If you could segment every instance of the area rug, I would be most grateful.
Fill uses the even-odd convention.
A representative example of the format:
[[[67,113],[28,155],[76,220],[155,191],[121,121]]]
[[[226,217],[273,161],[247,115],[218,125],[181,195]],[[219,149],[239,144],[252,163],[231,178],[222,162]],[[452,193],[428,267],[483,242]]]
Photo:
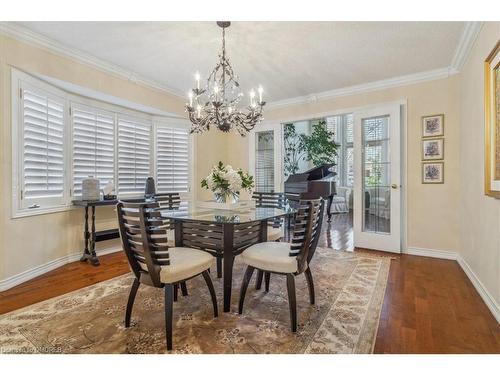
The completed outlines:
[[[310,305],[305,276],[296,276],[298,323],[298,333],[291,333],[285,278],[278,275],[271,275],[270,292],[255,289],[255,272],[247,293],[243,315],[237,313],[238,298],[244,266],[236,260],[234,271],[232,313],[222,313],[222,281],[212,274],[219,304],[219,317],[214,319],[209,294],[202,277],[188,281],[189,294],[174,303],[174,350],[169,353],[372,353],[390,265],[390,258],[319,248],[311,265],[316,291],[316,305]],[[133,276],[128,274],[0,316],[0,353],[166,353],[164,326],[164,296],[161,290],[145,286],[140,287],[133,310],[131,328],[124,328],[125,307]]]

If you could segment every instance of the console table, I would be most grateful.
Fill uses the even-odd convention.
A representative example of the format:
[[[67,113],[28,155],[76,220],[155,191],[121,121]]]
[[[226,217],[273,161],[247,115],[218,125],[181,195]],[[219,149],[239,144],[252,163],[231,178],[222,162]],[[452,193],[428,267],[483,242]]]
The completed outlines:
[[[79,260],[83,262],[87,261],[94,266],[99,266],[100,263],[95,251],[95,243],[98,242],[112,239],[119,238],[119,229],[113,229],[96,231],[95,224],[95,208],[98,206],[116,206],[119,200],[115,199],[116,200],[97,200],[93,201],[75,200],[72,203],[76,206],[84,207],[85,216],[84,227],[84,249],[82,257]],[[89,229],[89,207],[91,210],[91,216],[90,231]],[[134,198],[133,201],[137,200],[139,202],[144,201],[144,197],[140,198]],[[132,200],[131,198],[126,200]]]

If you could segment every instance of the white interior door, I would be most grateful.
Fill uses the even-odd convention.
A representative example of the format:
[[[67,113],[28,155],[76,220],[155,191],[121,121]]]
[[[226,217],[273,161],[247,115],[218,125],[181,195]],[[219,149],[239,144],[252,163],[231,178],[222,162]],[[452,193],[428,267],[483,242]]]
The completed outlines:
[[[401,249],[401,181],[400,114],[400,105],[391,105],[389,106],[366,110],[354,113],[354,236],[354,245],[358,247],[399,253]]]
[[[250,133],[249,146],[249,171],[254,175],[255,181],[255,191],[260,192],[282,191],[283,178],[282,155],[282,128],[280,124],[260,124]]]

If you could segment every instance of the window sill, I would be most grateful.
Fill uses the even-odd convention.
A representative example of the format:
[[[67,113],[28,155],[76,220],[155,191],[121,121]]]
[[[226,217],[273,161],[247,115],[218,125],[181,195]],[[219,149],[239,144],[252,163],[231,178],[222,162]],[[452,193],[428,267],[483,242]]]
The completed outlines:
[[[63,205],[65,206],[52,207],[48,208],[32,209],[28,209],[18,210],[12,214],[11,219],[15,219],[28,217],[33,216],[42,215],[61,212],[72,210],[77,208],[76,206],[70,205]]]

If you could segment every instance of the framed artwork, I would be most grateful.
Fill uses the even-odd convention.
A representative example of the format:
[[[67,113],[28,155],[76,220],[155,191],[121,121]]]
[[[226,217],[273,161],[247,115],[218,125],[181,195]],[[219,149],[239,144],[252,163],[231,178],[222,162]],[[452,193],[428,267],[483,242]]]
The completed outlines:
[[[422,135],[424,138],[431,137],[444,136],[444,114],[435,115],[427,116],[422,117]]]
[[[426,162],[422,164],[422,184],[444,184],[444,162]]]
[[[442,160],[444,157],[444,138],[439,138],[437,139],[426,139],[422,140],[422,160]]]
[[[485,194],[500,199],[500,41],[498,41],[495,47],[485,61],[485,91],[484,95],[485,101]]]

